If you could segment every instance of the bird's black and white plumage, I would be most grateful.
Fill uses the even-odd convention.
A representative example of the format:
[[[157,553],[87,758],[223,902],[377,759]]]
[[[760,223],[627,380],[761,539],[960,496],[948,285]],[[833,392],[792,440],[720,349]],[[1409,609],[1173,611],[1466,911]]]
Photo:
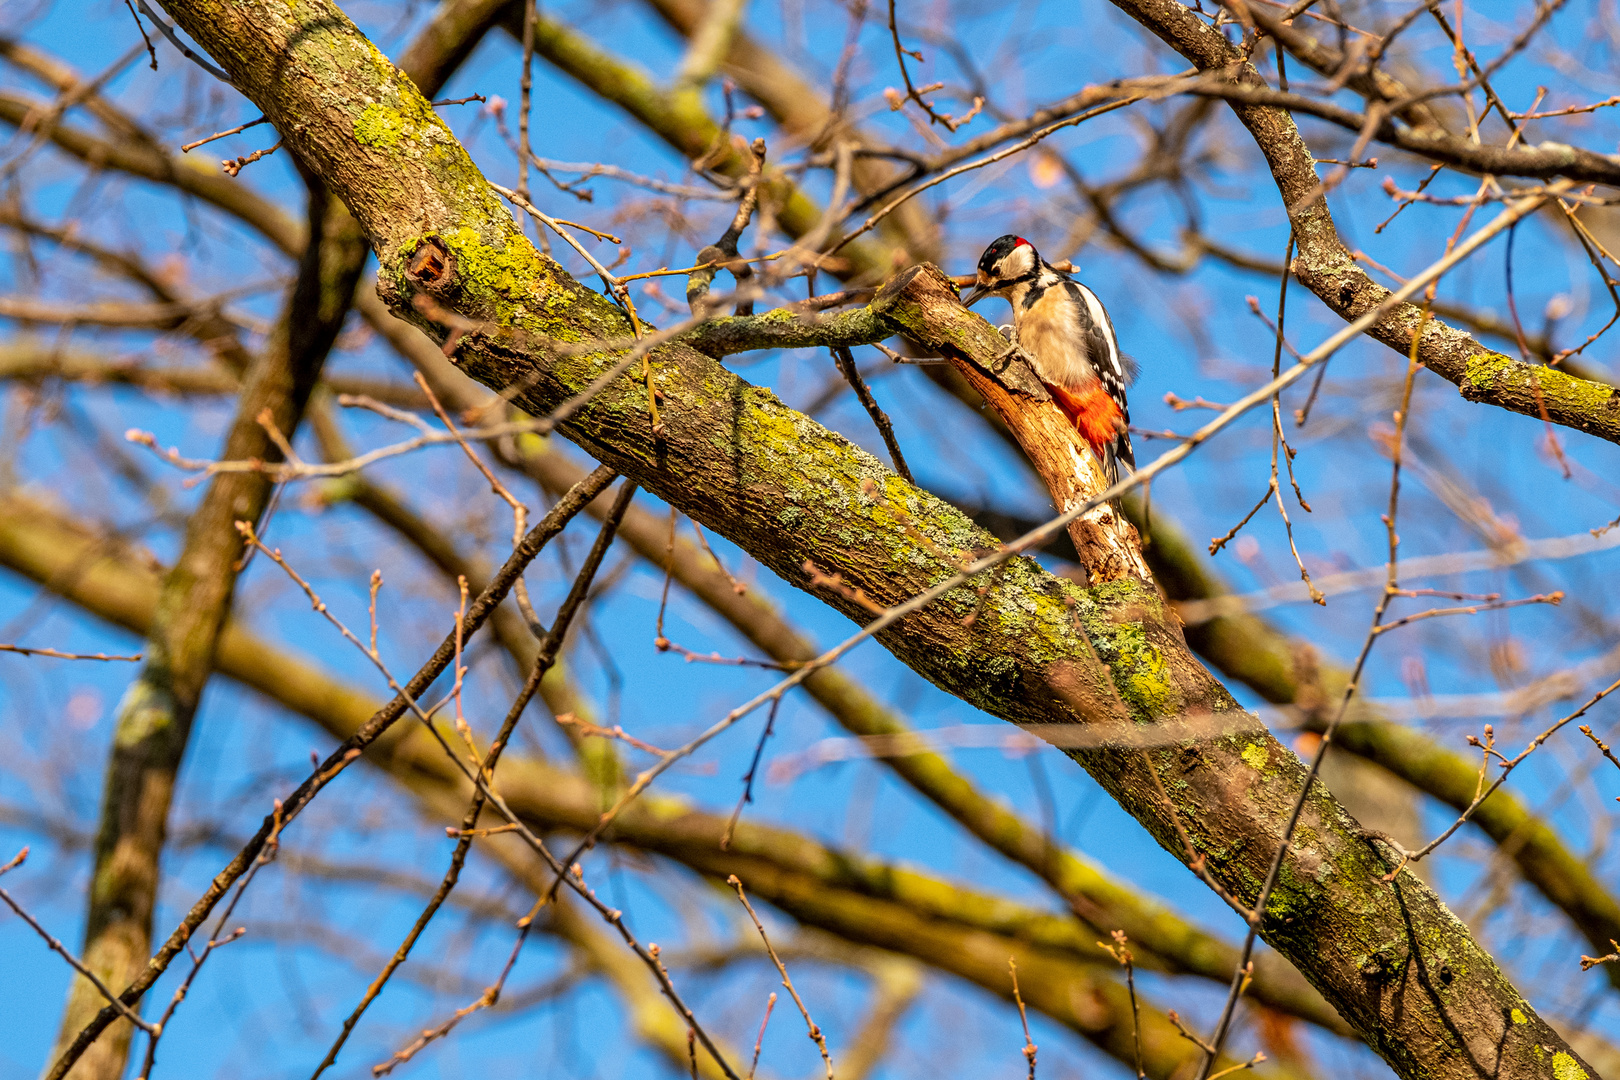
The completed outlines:
[[[1045,262],[1028,240],[1006,234],[990,244],[979,260],[976,287],[965,300],[970,305],[987,296],[1003,296],[1012,305],[1016,343],[1032,361],[1038,375],[1093,450],[1111,482],[1117,479],[1119,461],[1134,469],[1134,454],[1128,431],[1129,419],[1126,391],[1136,374],[1136,363],[1120,350],[1114,328],[1103,304],[1092,290]]]

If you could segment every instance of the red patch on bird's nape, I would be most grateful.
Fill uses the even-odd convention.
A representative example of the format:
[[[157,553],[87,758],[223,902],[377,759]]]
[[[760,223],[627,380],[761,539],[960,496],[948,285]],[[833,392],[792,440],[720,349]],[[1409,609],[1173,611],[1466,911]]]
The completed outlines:
[[[1015,242],[1014,246],[1015,250],[1019,246],[1032,246],[1027,239],[1020,237],[1015,237]]]

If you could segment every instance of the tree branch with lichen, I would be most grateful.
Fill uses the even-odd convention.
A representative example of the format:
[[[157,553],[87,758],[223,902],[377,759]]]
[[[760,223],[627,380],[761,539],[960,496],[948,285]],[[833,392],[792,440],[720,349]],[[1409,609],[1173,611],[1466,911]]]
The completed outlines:
[[[650,793],[617,823],[615,842],[665,857],[720,881],[733,872],[747,876],[751,890],[802,922],[860,944],[901,952],[1005,998],[1004,957],[1011,954],[1043,975],[1042,989],[1029,1003],[1125,1061],[1130,1061],[1131,1011],[1125,989],[1110,977],[1095,939],[1102,932],[1064,915],[1042,911],[866,856],[825,846],[792,830],[742,821],[727,852],[717,847],[727,819]],[[0,499],[0,564],[41,583],[93,615],[138,633],[146,633],[159,587],[149,554],[107,537],[21,495]],[[218,671],[315,723],[340,742],[349,739],[375,715],[381,703],[266,641],[238,622],[226,622],[215,658]],[[600,788],[592,779],[534,760],[510,757],[502,767],[502,790],[512,806],[538,828],[585,832],[600,813]],[[396,729],[381,739],[365,760],[396,780],[441,821],[463,812],[471,790],[431,735],[416,727]],[[1166,1080],[1196,1061],[1196,1052],[1155,1009],[1142,1010],[1152,1076]],[[1175,964],[1143,949],[1143,967],[1174,972]],[[520,845],[501,860],[516,867],[531,864],[533,854]],[[615,944],[630,963],[620,976],[647,979],[638,961]],[[1310,1017],[1342,1035],[1345,1028],[1318,1009]],[[927,915],[928,932],[918,933],[918,915]],[[489,837],[493,845],[515,838]]]
[[[1377,309],[1392,293],[1369,277],[1339,236],[1326,200],[1318,197],[1320,185],[1312,155],[1287,108],[1282,107],[1253,65],[1223,36],[1177,0],[1111,0],[1114,4],[1206,73],[1229,73],[1220,89],[1264,156],[1292,222],[1299,253],[1293,265],[1295,277],[1336,313],[1349,322]],[[1487,349],[1468,334],[1435,318],[1424,319],[1420,305],[1406,303],[1396,306],[1366,332],[1404,356],[1410,351],[1414,332],[1420,332],[1418,359],[1427,369],[1456,385],[1464,399],[1509,410],[1620,443],[1620,388],[1577,378],[1555,368],[1525,363]],[[1515,152],[1536,156],[1533,170],[1527,158],[1518,165],[1539,175],[1576,175],[1566,166],[1575,149]],[[1602,169],[1620,178],[1620,164],[1602,157]],[[1599,157],[1582,151],[1581,161]]]

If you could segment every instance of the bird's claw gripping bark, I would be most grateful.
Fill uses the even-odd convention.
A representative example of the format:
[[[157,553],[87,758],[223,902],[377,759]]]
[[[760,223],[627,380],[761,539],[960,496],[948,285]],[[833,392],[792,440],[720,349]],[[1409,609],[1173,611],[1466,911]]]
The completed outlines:
[[[1006,387],[1038,400],[1048,400],[1050,396],[1037,374],[1033,358],[1021,348],[1012,333],[1012,326],[998,328],[1004,337],[1010,338],[1007,348],[990,359],[986,368]]]
[[[998,374],[1006,370],[1014,357],[1020,358],[1033,369],[1033,360],[1021,347],[1017,340],[1015,327],[1009,323],[997,327],[997,332],[1010,343],[1004,350],[992,358],[988,366],[990,370]]]

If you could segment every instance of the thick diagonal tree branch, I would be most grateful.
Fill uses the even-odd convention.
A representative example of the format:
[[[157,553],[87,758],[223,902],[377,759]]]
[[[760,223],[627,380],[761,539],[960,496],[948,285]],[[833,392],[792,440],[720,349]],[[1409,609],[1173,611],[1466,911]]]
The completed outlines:
[[[1040,829],[982,791],[938,752],[916,752],[882,759],[894,773],[986,845],[1041,877],[1100,936],[1122,929],[1151,964],[1161,960],[1168,970],[1197,974],[1226,983],[1236,958],[1236,947],[1201,930],[1110,876],[1080,853],[1060,845]],[[667,523],[649,511],[631,507],[620,524],[619,538],[649,563],[667,573],[768,657],[790,668],[813,660],[822,651],[755,588],[739,594],[731,578],[694,544],[681,537],[670,547]],[[803,688],[837,723],[857,736],[904,737],[914,730],[849,674],[830,666],[807,677]],[[1270,952],[1258,958],[1251,995],[1269,1006],[1342,1033],[1348,1030],[1290,966]],[[507,462],[558,495],[585,474],[561,454],[538,447],[528,452],[520,450]],[[463,409],[480,407],[489,394],[449,368],[436,349],[415,356],[441,399]],[[601,498],[589,510],[599,517],[607,511]]]
[[[618,362],[613,355],[559,349],[549,343],[628,339],[628,320],[604,298],[579,286],[531,247],[464,151],[416,91],[334,5],[311,1],[294,9],[221,0],[169,0],[168,9],[350,207],[379,253],[379,289],[395,311],[423,322],[412,298],[426,293],[480,327],[461,338],[458,363],[486,385],[514,390],[523,408],[542,414],[575,395]],[[1145,724],[1197,722],[1220,732],[1166,749],[1111,747],[1071,752],[1162,844],[1185,859],[1201,859],[1221,886],[1244,902],[1254,901],[1306,778],[1302,763],[1243,711],[1191,655],[1155,591],[1130,576],[1087,591],[1059,582],[1028,560],[1014,558],[991,574],[983,595],[961,587],[882,632],[878,639],[907,665],[976,706],[1015,722],[1086,724],[1117,739]],[[867,455],[691,350],[670,344],[652,354],[665,429],[654,436],[642,385],[621,378],[578,407],[561,430],[593,454],[735,542],[788,581],[805,584],[805,561],[838,573],[882,605],[899,603],[954,575],[956,555],[988,540],[959,514],[900,481]],[[1311,790],[1299,823],[1303,844],[1287,860],[1260,927],[1267,941],[1298,963],[1352,1026],[1404,1077],[1475,1077],[1482,1071],[1534,1076],[1585,1068],[1425,885],[1406,871],[1383,883],[1389,853],[1357,827],[1325,791]],[[869,616],[864,607],[839,595],[829,600],[858,620]]]
[[[1341,697],[1350,673],[1339,665],[1320,661],[1306,641],[1289,638],[1261,616],[1250,613],[1219,615],[1186,628],[1187,640],[1217,671],[1248,686],[1267,702],[1296,708],[1306,728],[1319,729],[1327,722],[1322,713]],[[1479,806],[1472,819],[1516,866],[1524,880],[1564,912],[1581,935],[1596,948],[1607,948],[1620,934],[1620,904],[1581,858],[1568,848],[1547,822],[1535,816],[1515,794],[1502,788]],[[1478,766],[1420,733],[1380,716],[1376,706],[1358,700],[1334,735],[1335,746],[1379,765],[1424,793],[1460,811],[1472,804],[1478,784]],[[1194,548],[1156,513],[1147,556],[1166,595],[1174,601],[1204,600],[1226,594],[1226,588]],[[1620,973],[1610,973],[1610,982],[1620,987]]]
[[[1104,971],[1112,963],[1096,945],[1096,928],[859,854],[833,849],[789,830],[742,821],[727,852],[717,846],[727,820],[651,793],[617,824],[615,840],[674,860],[720,880],[733,873],[748,875],[750,889],[805,923],[855,942],[904,953],[1006,998],[1005,959],[1011,954],[1044,976],[1031,1004],[1125,1061],[1130,1060],[1131,1010],[1125,988]],[[0,562],[108,622],[142,634],[148,629],[160,586],[149,555],[89,529],[23,496],[0,497]],[[256,636],[240,623],[227,622],[215,657],[218,671],[315,723],[344,744],[373,729],[382,704]],[[400,728],[378,738],[366,760],[398,780],[439,819],[457,820],[470,794],[464,777],[445,757],[441,746],[420,728]],[[593,781],[534,761],[507,760],[500,779],[511,804],[538,828],[586,832],[601,810],[600,789]],[[1197,1061],[1197,1049],[1182,1039],[1162,1015],[1149,1008],[1142,1014],[1149,1075],[1168,1080]],[[1160,970],[1157,959],[1148,954],[1143,966]],[[646,970],[626,951],[642,980]]]

